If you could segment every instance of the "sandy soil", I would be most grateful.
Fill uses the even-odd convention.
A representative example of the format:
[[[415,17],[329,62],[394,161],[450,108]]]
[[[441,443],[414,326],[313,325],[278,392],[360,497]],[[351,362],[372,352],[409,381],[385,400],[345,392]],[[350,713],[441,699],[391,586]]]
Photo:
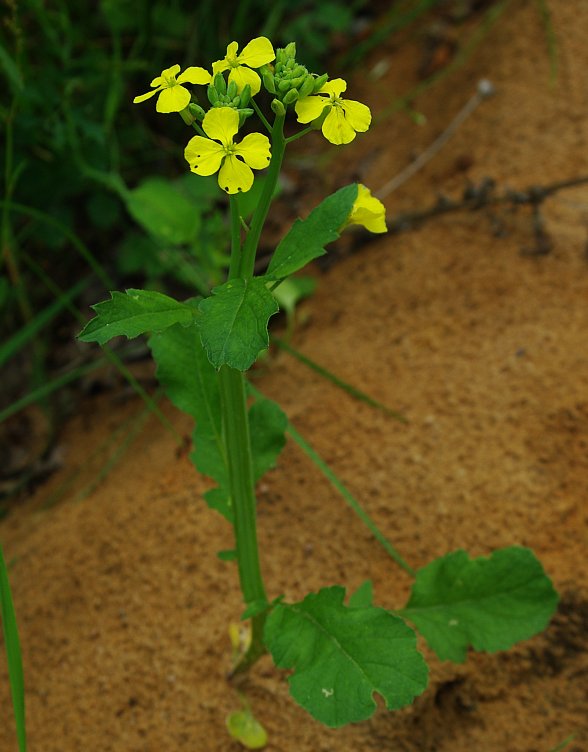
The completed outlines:
[[[309,438],[414,568],[460,546],[477,556],[514,543],[534,548],[561,594],[561,606],[548,631],[504,654],[472,656],[459,667],[428,656],[432,671],[429,689],[412,707],[393,715],[380,708],[370,722],[336,731],[323,728],[289,700],[286,680],[265,657],[253,670],[243,690],[270,734],[270,752],[399,752],[547,752],[575,733],[568,751],[588,750],[588,514],[585,495],[588,476],[588,267],[586,257],[588,186],[560,192],[544,203],[542,214],[554,247],[546,256],[520,252],[535,245],[529,209],[459,213],[429,221],[417,231],[378,239],[321,274],[317,295],[303,304],[294,343],[301,351],[409,418],[405,426],[342,393],[284,353],[276,353],[260,372],[258,387],[281,402],[295,426]],[[231,529],[199,499],[208,482],[197,475],[173,438],[153,417],[146,420],[120,464],[82,501],[76,495],[95,475],[101,443],[129,428],[142,405],[117,391],[87,401],[61,437],[65,467],[1,523],[0,532],[11,574],[24,651],[31,752],[145,752],[185,750],[238,752],[223,728],[226,714],[239,707],[239,694],[224,678],[229,664],[228,624],[242,611],[235,566],[218,560],[215,552],[231,547]],[[404,114],[383,120],[334,162],[330,182],[341,185],[357,174],[376,190],[440,133],[484,76],[498,89],[422,172],[385,200],[391,214],[431,203],[440,191],[457,197],[467,182],[491,176],[502,189],[549,183],[588,174],[588,7],[584,2],[550,1],[559,49],[559,76],[551,86],[545,36],[535,2],[512,3],[470,60],[456,73],[416,100],[428,123],[416,128]],[[294,598],[335,581],[353,588],[371,577],[379,605],[402,606],[411,584],[298,448],[289,442],[278,465],[259,488],[259,527],[268,592]],[[383,47],[370,61],[391,64],[384,79],[357,82],[350,92],[379,112],[416,78],[422,48],[419,39],[401,49]],[[7,685],[0,685],[0,750],[15,749]],[[189,422],[164,403],[164,409],[181,434],[190,434]],[[45,504],[75,469],[80,471],[55,506]]]

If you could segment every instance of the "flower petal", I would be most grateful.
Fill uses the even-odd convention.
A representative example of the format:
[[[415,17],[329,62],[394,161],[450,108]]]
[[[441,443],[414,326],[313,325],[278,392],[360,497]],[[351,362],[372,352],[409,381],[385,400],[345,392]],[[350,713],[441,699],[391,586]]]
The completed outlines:
[[[332,143],[338,145],[349,143],[355,138],[356,133],[346,120],[343,109],[339,106],[333,106],[322,125],[322,131],[325,138]]]
[[[162,77],[161,75],[152,80],[150,84],[150,86],[155,87],[157,87],[166,83]]]
[[[330,100],[325,97],[311,95],[297,101],[296,100],[295,109],[297,116],[298,122],[304,123],[308,123],[320,117],[325,107],[332,107]]]
[[[349,216],[344,225],[357,224],[363,226],[369,231],[375,233],[382,233],[387,231],[385,216],[385,208],[381,201],[371,195],[370,190],[365,186],[359,183],[358,188],[358,194]]]
[[[371,112],[368,106],[353,100],[343,100],[341,104],[345,113],[346,120],[353,129],[358,132],[363,132],[368,130],[372,119]]]
[[[249,191],[253,183],[253,173],[249,166],[248,166],[234,155],[230,155],[226,157],[220,170],[218,181],[221,188],[230,194]]]
[[[158,99],[156,107],[157,111],[163,113],[179,112],[187,107],[191,99],[191,95],[189,91],[180,85],[174,85],[174,86],[163,89]]]
[[[265,37],[259,37],[250,41],[245,47],[237,58],[240,64],[248,66],[252,68],[258,68],[270,62],[275,59],[275,53],[270,40]]]
[[[133,103],[137,103],[142,102],[150,98],[161,91],[162,86],[158,88],[144,94],[137,96],[133,99]]]
[[[200,136],[195,136],[190,139],[185,149],[184,155],[189,164],[192,171],[200,175],[206,176],[214,174],[219,168],[225,153],[224,148],[214,141]]]
[[[230,67],[230,66],[226,59],[216,61],[212,63],[212,77],[216,76],[217,73],[227,71]]]
[[[269,140],[265,135],[258,133],[253,133],[246,136],[235,148],[235,154],[240,155],[249,166],[255,169],[262,169],[268,166],[271,156],[270,144]]]
[[[251,88],[251,95],[254,96],[261,90],[261,80],[259,75],[254,71],[249,68],[241,66],[231,68],[228,79],[229,83],[234,80],[240,93],[247,83]]]
[[[168,79],[176,76],[180,71],[180,64],[176,64],[171,67],[162,71],[161,76],[164,79]]]
[[[192,66],[187,68],[177,79],[177,83],[206,84],[210,83],[211,79],[210,73],[201,67],[196,67]]]
[[[325,93],[334,95],[336,97],[340,96],[342,92],[346,91],[347,85],[346,81],[340,78],[338,78],[326,82],[319,91],[319,93]]]
[[[237,131],[239,126],[239,116],[235,109],[227,107],[212,107],[206,114],[203,120],[202,125],[203,130],[210,138],[218,140],[225,146],[230,146]]]

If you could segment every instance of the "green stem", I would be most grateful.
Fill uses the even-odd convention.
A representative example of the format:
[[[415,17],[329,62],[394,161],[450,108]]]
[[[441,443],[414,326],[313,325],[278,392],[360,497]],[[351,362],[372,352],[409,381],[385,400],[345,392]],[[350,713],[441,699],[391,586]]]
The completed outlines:
[[[228,463],[229,488],[232,505],[238,567],[241,588],[247,608],[254,611],[252,622],[252,643],[243,663],[237,670],[242,671],[264,652],[263,643],[263,627],[268,603],[261,574],[256,527],[256,508],[251,447],[244,378],[241,372],[224,365],[219,372],[224,439]]]
[[[304,136],[313,130],[315,130],[314,126],[311,125],[304,129],[298,133],[291,136],[286,139],[286,144],[289,144],[295,141]]]
[[[241,588],[247,609],[251,611],[252,640],[250,648],[233,673],[244,672],[266,651],[263,644],[263,633],[268,603],[260,567],[256,525],[256,504],[252,454],[244,375],[239,371],[224,364],[218,372],[223,428],[223,438],[227,459],[230,495],[232,506],[238,568]],[[231,258],[229,270],[229,279],[237,277],[242,266],[241,227],[237,197],[230,195],[231,223]]]
[[[262,194],[252,219],[249,232],[245,240],[239,276],[249,279],[253,276],[256,253],[262,229],[270,207],[282,164],[286,143],[283,130],[285,115],[277,115],[274,122],[271,133],[272,147],[272,156]]]

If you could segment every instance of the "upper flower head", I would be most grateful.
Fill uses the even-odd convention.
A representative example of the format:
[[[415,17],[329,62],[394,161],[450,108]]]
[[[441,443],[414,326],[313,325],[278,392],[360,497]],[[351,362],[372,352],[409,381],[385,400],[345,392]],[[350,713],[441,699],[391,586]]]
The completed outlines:
[[[356,132],[362,132],[367,131],[371,122],[371,112],[367,106],[357,101],[341,99],[341,95],[347,88],[346,82],[339,78],[325,83],[316,94],[305,97],[297,101],[295,107],[299,122],[308,123],[320,117],[324,109],[328,107],[328,112],[322,124],[322,131],[325,137],[332,143],[338,145],[349,143],[355,138]]]
[[[358,184],[358,194],[350,213],[341,230],[352,224],[357,224],[362,226],[372,233],[382,233],[387,231],[385,216],[385,208],[381,201],[371,195],[371,191],[367,187],[362,184]]]
[[[160,76],[156,77],[151,83],[150,87],[156,87],[154,90],[138,96],[133,99],[133,103],[142,102],[160,92],[156,106],[157,111],[162,113],[179,112],[186,108],[190,102],[191,96],[189,90],[182,86],[183,83],[202,84],[208,84],[211,79],[210,73],[201,67],[188,67],[179,77],[180,66],[176,64],[170,68],[163,70]]]
[[[255,96],[261,89],[261,77],[251,68],[259,68],[275,59],[275,54],[271,43],[266,37],[258,37],[248,43],[239,55],[238,53],[238,43],[234,41],[228,45],[225,58],[213,63],[213,74],[229,70],[229,82],[235,81],[240,92],[247,83],[251,88],[251,95]]]
[[[239,123],[239,113],[230,107],[211,108],[203,118],[202,127],[209,138],[198,136],[191,138],[185,150],[185,157],[192,171],[203,176],[212,175],[220,168],[218,180],[220,186],[229,194],[248,191],[253,183],[253,174],[250,168],[259,169],[265,168],[269,163],[271,156],[269,139],[264,135],[258,133],[248,134],[238,145],[232,141],[238,131]]]

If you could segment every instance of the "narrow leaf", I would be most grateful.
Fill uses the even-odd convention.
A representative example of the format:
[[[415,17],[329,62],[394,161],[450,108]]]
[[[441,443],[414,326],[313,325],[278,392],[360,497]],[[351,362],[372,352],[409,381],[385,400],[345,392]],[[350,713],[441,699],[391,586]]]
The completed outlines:
[[[24,681],[20,644],[15,613],[6,566],[1,547],[0,548],[0,615],[2,623],[7,662],[13,705],[19,751],[25,752],[26,745]]]
[[[92,306],[97,314],[85,327],[78,337],[82,341],[89,342],[94,341],[102,345],[113,337],[123,335],[132,338],[144,333],[161,331],[177,323],[188,325],[194,320],[197,314],[195,308],[187,304],[179,302],[170,297],[159,292],[130,289],[125,294],[115,291],[111,293],[111,299]]]
[[[288,233],[277,246],[267,270],[267,276],[273,279],[281,279],[299,270],[312,260],[326,254],[324,246],[339,238],[342,226],[349,215],[357,196],[357,184],[350,184],[324,199],[304,220],[297,219]]]
[[[217,369],[225,364],[238,370],[245,371],[252,365],[260,351],[269,347],[268,322],[270,317],[278,311],[278,304],[266,286],[267,279],[262,277],[247,280],[240,278],[233,279],[214,289],[211,296],[201,301],[199,307],[202,317],[199,322],[202,341],[210,362]]]
[[[531,550],[519,546],[496,550],[491,556],[470,559],[466,551],[459,550],[437,559],[418,571],[408,604],[400,613],[414,624],[440,659],[463,663],[469,646],[479,651],[494,652],[508,649],[518,641],[530,638],[546,627],[557,606],[558,596],[540,563]]]
[[[276,605],[266,621],[264,640],[278,667],[295,669],[289,680],[291,694],[313,717],[331,727],[364,720],[371,716],[376,707],[372,693],[377,692],[383,696],[389,709],[397,709],[408,704],[425,689],[427,682],[427,667],[416,647],[416,635],[402,620],[382,609],[373,607],[348,608],[343,605],[346,590],[338,585],[309,595],[301,603]]]

